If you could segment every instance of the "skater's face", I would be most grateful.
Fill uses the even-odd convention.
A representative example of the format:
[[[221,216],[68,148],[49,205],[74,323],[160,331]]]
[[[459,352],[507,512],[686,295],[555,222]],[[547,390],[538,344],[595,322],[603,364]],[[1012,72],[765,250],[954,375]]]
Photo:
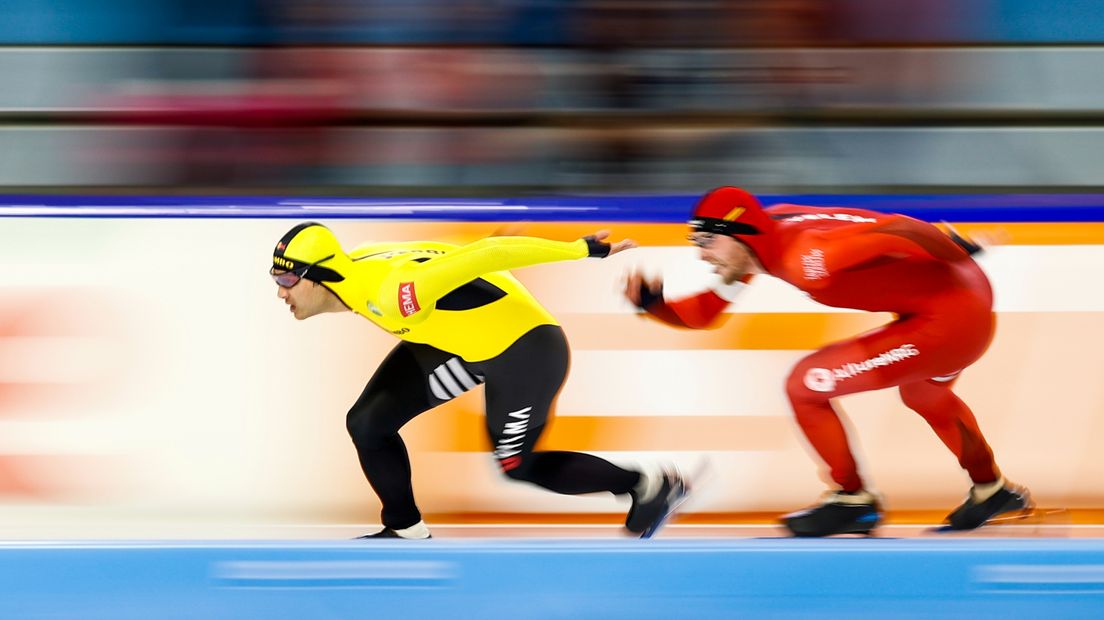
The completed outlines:
[[[302,278],[294,278],[286,277],[292,273],[273,270],[272,274],[278,285],[277,296],[287,304],[294,317],[299,321],[327,311],[333,295],[326,287],[313,281]]]
[[[700,249],[700,256],[702,260],[714,266],[714,272],[721,276],[722,280],[727,284],[735,282],[755,269],[755,260],[749,248],[731,236],[714,234],[703,232],[696,232],[690,235],[689,240]]]

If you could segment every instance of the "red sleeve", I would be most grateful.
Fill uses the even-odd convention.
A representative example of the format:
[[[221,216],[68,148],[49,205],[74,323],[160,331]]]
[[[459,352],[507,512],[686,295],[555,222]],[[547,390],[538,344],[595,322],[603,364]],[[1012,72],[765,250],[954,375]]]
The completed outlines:
[[[842,227],[827,231],[810,231],[793,247],[796,251],[789,253],[787,266],[792,273],[803,274],[805,287],[816,288],[826,285],[831,275],[843,271],[859,269],[871,263],[908,258],[919,258],[945,260],[957,258],[948,252],[948,244],[942,243],[946,237],[931,226],[936,235],[902,218],[879,221],[873,225],[859,225]]]
[[[645,310],[648,315],[663,322],[676,326],[694,329],[705,329],[713,326],[717,318],[728,305],[729,301],[725,300],[712,290],[708,290],[696,295],[673,301],[668,301],[661,298],[648,306]]]

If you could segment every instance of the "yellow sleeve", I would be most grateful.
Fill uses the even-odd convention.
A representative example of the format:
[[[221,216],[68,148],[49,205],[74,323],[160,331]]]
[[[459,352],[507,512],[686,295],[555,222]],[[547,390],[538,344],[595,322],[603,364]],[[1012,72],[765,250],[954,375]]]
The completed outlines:
[[[383,279],[379,296],[384,313],[406,321],[421,322],[439,299],[456,288],[485,274],[545,263],[579,259],[588,256],[587,243],[581,239],[571,242],[563,242],[533,237],[506,236],[485,238],[422,262],[410,262],[391,272]]]

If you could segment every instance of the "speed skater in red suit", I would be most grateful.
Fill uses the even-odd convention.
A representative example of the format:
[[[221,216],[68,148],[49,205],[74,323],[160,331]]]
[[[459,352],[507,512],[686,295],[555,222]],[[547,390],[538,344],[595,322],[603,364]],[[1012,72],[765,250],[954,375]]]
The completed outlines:
[[[877,495],[869,491],[858,470],[843,423],[832,405],[834,398],[896,386],[904,404],[924,418],[973,481],[965,502],[946,517],[946,530],[973,530],[1000,515],[1028,510],[1032,504],[1027,490],[1005,480],[970,408],[952,390],[961,372],[984,354],[994,334],[993,296],[988,279],[972,258],[982,247],[951,230],[949,234],[928,223],[901,215],[856,209],[777,204],[764,208],[752,194],[735,187],[720,187],[705,194],[691,215],[689,240],[699,248],[701,259],[713,265],[723,285],[685,298],[669,300],[664,297],[662,279],[635,271],[626,278],[625,296],[640,309],[660,322],[701,330],[717,323],[737,290],[761,274],[781,278],[825,306],[895,314],[895,319],[879,328],[821,348],[800,360],[786,379],[785,388],[799,427],[826,467],[836,487],[815,506],[783,516],[783,523],[794,536],[811,537],[870,533],[883,518]]]

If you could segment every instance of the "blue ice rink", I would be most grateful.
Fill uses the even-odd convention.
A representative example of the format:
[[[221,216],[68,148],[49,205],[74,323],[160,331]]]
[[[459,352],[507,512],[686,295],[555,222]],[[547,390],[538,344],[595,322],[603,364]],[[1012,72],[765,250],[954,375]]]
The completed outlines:
[[[412,541],[266,542],[11,542],[0,544],[0,618],[148,619],[183,618],[271,619],[362,618],[730,618],[734,617],[901,618],[1104,618],[1104,539],[737,539],[598,540],[562,539],[500,540],[483,539]]]

